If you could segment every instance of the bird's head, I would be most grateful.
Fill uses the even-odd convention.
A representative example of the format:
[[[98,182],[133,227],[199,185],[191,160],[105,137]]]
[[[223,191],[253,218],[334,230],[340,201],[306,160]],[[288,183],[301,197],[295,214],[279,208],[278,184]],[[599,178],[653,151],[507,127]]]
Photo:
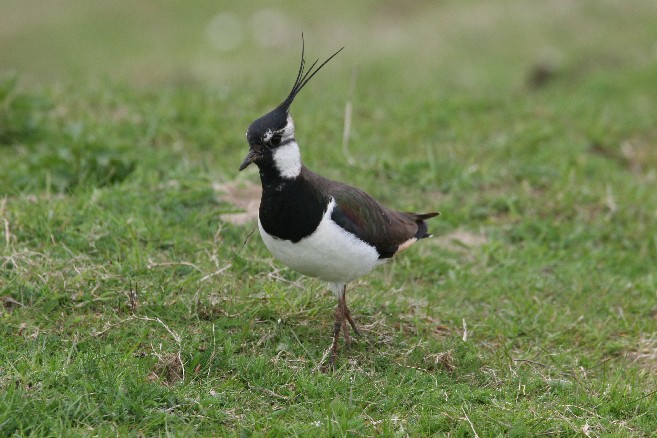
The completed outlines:
[[[301,161],[298,146],[294,136],[295,128],[292,118],[289,113],[289,109],[299,91],[305,86],[320,69],[342,50],[342,48],[316,68],[317,60],[305,71],[304,47],[302,34],[302,50],[300,66],[293,86],[287,98],[274,109],[265,115],[252,122],[247,131],[246,136],[249,146],[249,152],[240,166],[239,171],[244,170],[249,164],[254,163],[261,169],[276,169],[279,175],[285,178],[294,178],[299,174],[301,167]]]

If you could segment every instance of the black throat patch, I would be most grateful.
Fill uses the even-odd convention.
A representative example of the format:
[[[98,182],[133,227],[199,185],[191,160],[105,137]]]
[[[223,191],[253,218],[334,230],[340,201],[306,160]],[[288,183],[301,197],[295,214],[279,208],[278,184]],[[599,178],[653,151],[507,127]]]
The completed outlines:
[[[259,213],[259,219],[264,230],[269,234],[277,238],[291,241],[295,243],[308,236],[314,232],[321,221],[329,201],[328,197],[320,192],[317,187],[309,182],[305,177],[305,167],[297,178],[284,180],[277,178],[270,179],[261,172],[263,189]]]

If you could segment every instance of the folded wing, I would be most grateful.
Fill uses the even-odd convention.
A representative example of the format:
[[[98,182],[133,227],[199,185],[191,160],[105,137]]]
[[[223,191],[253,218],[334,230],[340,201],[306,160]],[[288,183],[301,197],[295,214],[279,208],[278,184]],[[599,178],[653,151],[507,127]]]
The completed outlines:
[[[380,258],[390,258],[401,249],[405,249],[416,240],[431,236],[427,232],[427,225],[424,221],[439,214],[433,213],[417,214],[392,210],[382,205],[362,190],[341,183],[333,182],[330,193],[337,203],[331,217],[339,226],[376,248]]]

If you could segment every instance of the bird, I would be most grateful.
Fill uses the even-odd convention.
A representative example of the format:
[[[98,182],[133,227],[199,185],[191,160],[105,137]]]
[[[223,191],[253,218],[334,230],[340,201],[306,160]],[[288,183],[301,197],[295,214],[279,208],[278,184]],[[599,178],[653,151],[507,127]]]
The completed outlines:
[[[333,366],[338,355],[340,332],[342,331],[347,349],[352,344],[347,322],[356,334],[360,335],[346,302],[346,287],[348,283],[370,272],[419,240],[430,237],[426,220],[440,214],[435,212],[421,214],[397,211],[384,206],[361,189],[326,178],[310,170],[302,163],[299,146],[295,136],[295,125],[290,113],[290,108],[297,95],[320,70],[344,48],[340,49],[318,66],[319,58],[306,70],[304,57],[305,45],[302,34],[301,62],[292,89],[284,100],[270,112],[252,122],[246,132],[249,151],[239,167],[240,172],[253,163],[258,167],[262,188],[258,217],[258,228],[264,244],[276,259],[299,273],[325,281],[338,300],[334,313],[333,340],[330,349],[329,365]]]

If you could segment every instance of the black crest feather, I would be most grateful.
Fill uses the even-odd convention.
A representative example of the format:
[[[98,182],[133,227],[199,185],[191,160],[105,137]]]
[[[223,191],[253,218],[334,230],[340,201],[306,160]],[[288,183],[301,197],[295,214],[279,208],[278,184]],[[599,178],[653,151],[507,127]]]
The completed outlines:
[[[305,44],[302,32],[302,49],[300,67],[294,84],[287,98],[280,104],[278,108],[287,111],[298,93],[313,77],[316,73],[334,57],[344,49],[344,46],[338,50],[315,69],[319,59],[315,60],[308,70],[305,72],[305,61],[304,54]]]

